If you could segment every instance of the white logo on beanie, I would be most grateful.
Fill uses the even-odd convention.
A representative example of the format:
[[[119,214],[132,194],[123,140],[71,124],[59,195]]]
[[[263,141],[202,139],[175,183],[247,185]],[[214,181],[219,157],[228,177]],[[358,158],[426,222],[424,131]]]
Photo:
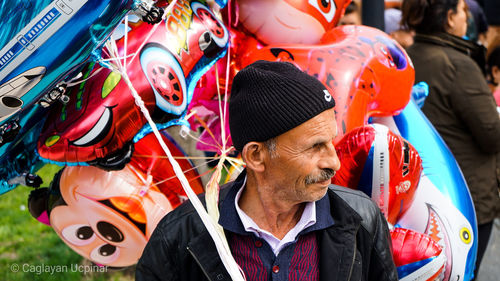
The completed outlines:
[[[332,100],[332,96],[331,95],[328,91],[328,89],[327,91],[326,89],[322,91],[325,93],[324,97],[327,102],[330,102]]]

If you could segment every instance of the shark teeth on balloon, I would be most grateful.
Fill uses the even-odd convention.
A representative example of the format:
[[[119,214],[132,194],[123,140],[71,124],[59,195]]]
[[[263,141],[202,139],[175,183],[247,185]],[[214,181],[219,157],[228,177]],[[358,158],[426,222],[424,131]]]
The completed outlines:
[[[432,204],[426,203],[429,212],[427,226],[424,233],[428,235],[442,247],[447,259],[444,274],[444,280],[449,280],[450,276],[453,259],[452,248],[451,249],[450,238],[448,232],[441,217],[440,216],[437,209]]]

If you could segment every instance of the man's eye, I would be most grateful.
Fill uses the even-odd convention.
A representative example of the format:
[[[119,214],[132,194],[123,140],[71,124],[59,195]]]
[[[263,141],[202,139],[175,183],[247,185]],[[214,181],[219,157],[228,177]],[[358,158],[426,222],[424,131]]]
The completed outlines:
[[[321,143],[317,143],[313,145],[312,148],[315,149],[319,149],[323,146],[322,145]]]

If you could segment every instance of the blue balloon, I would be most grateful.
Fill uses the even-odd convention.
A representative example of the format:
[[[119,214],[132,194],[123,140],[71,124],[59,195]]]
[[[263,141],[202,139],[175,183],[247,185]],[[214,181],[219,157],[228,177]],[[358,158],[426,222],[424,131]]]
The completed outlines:
[[[16,1],[10,0],[2,3],[1,10],[2,19],[7,25],[2,24],[0,52],[0,125],[6,124],[31,110],[31,106],[44,94],[53,88],[88,59],[96,49],[98,49],[127,12],[134,6],[135,0],[94,0]],[[16,34],[10,38],[8,34]],[[13,29],[18,33],[11,33]]]
[[[29,111],[24,114],[16,124],[18,132],[14,140],[0,147],[0,195],[13,189],[19,184],[26,184],[26,175],[33,174],[41,168],[44,164],[39,158],[35,151],[37,142],[47,114],[47,109],[39,106],[32,106]]]
[[[398,223],[407,228],[413,228],[419,231],[424,232],[419,227],[424,217],[429,218],[432,223],[427,225],[425,232],[433,235],[433,232],[439,231],[442,238],[443,247],[447,255],[447,262],[445,266],[445,276],[459,276],[459,280],[470,280],[473,276],[477,251],[477,224],[474,206],[468,187],[461,171],[453,155],[441,137],[430,122],[424,115],[413,99],[412,99],[403,111],[397,116],[374,119],[374,122],[385,124],[411,143],[418,152],[422,160],[423,172],[416,194],[416,198],[412,205],[420,206],[409,210]],[[429,229],[431,224],[435,225],[440,224],[439,229]],[[420,189],[425,190],[419,196]],[[418,90],[423,90],[419,85]]]

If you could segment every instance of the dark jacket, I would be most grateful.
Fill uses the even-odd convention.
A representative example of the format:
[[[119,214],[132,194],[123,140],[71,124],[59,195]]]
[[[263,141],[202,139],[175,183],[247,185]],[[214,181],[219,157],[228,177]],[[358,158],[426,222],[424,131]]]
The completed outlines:
[[[416,71],[416,82],[424,81],[429,84],[429,95],[426,99],[422,110],[440,134],[454,155],[464,175],[473,199],[479,224],[490,222],[500,214],[500,200],[498,194],[497,168],[496,155],[500,150],[500,121],[495,102],[480,68],[484,62],[484,50],[480,46],[452,35],[441,33],[433,35],[427,35],[417,34],[414,44],[408,50]]]
[[[320,280],[397,280],[397,272],[394,265],[390,248],[390,239],[386,221],[378,208],[367,196],[360,192],[332,185],[327,193],[330,203],[331,215],[335,222],[332,227],[316,232],[319,251],[319,260]],[[231,280],[218,255],[214,244],[209,234],[191,203],[187,202],[167,215],[158,225],[151,237],[136,268],[136,280],[140,281],[165,280],[211,280],[216,281]],[[242,183],[240,177],[234,182],[221,189],[220,201],[223,201],[230,188],[239,188]],[[231,234],[226,231],[226,236]]]

